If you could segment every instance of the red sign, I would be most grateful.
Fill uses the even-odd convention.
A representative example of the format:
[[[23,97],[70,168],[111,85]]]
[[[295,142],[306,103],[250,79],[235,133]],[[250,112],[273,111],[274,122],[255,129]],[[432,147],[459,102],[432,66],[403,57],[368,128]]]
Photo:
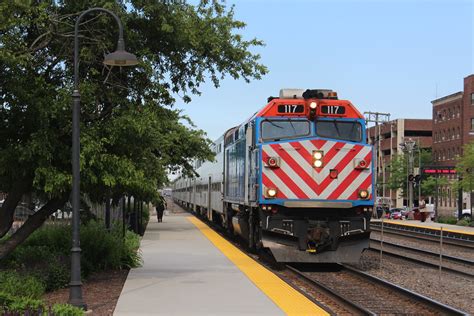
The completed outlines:
[[[426,174],[456,174],[456,170],[454,169],[448,168],[444,168],[440,167],[442,168],[437,168],[423,169],[423,173]]]

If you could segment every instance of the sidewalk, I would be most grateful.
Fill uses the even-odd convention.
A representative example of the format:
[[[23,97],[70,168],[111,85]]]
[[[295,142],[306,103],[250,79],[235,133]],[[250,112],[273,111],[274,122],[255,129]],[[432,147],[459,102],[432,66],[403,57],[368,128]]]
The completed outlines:
[[[114,315],[269,315],[283,315],[282,311],[264,294],[197,229],[188,219],[189,214],[173,210],[169,216],[164,216],[163,223],[157,223],[156,217],[152,217],[141,243],[141,249],[144,261],[143,267],[130,270],[129,274],[117,304]]]

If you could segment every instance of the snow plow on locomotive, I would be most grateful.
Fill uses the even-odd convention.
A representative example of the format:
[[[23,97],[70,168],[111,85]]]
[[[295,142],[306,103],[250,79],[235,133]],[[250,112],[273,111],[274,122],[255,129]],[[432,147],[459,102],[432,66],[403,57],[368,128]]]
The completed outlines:
[[[197,171],[201,178],[189,179],[179,178],[174,183],[173,196],[177,201],[190,207],[196,212],[225,227],[229,233],[239,235],[248,241],[250,248],[268,247],[278,262],[314,262],[329,263],[357,262],[363,250],[368,247],[370,230],[369,224],[373,206],[373,149],[366,142],[364,118],[348,100],[338,100],[336,93],[330,90],[316,90],[282,89],[278,98],[270,97],[267,105],[241,125],[230,129],[214,144],[217,159],[213,162],[197,162]]]

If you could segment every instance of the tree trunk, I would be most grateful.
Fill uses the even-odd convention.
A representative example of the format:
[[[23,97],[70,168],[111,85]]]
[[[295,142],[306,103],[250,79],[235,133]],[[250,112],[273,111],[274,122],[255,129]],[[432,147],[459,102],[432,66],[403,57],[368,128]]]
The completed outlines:
[[[64,205],[67,200],[67,195],[66,197],[56,198],[49,201],[39,210],[34,214],[28,218],[28,219],[13,235],[0,245],[0,260],[4,259],[7,256],[32,233],[42,225],[49,216],[57,210]]]
[[[3,204],[0,208],[0,238],[6,235],[12,226],[13,222],[14,212],[23,195],[29,191],[31,187],[31,179],[26,179],[22,178],[24,179],[19,179],[14,183],[12,187],[9,191],[7,196]]]

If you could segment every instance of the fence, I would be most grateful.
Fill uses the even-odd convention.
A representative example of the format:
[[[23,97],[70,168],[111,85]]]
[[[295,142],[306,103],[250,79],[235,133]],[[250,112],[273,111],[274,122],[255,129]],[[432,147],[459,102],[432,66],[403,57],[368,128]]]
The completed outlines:
[[[133,197],[123,197],[116,203],[93,203],[88,197],[83,197],[81,201],[81,217],[84,219],[89,216],[99,221],[104,221],[105,227],[110,228],[112,223],[121,223],[125,234],[125,229],[129,229],[139,234],[143,234],[145,225],[143,217],[144,211],[144,203]],[[15,210],[14,215],[14,221],[10,233],[13,233],[19,229],[29,217],[39,210],[41,206],[37,205],[34,209],[29,208],[23,205],[19,205]],[[70,224],[72,217],[72,210],[68,202],[63,208],[58,210],[50,216],[46,222],[48,224]]]

